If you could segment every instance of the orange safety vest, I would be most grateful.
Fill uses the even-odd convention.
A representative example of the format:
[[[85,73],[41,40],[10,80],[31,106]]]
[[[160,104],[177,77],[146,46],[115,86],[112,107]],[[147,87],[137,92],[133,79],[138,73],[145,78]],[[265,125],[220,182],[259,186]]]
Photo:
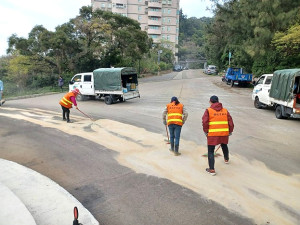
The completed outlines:
[[[72,108],[73,101],[72,103],[71,98],[73,95],[75,98],[75,94],[73,92],[69,92],[60,100],[59,104],[65,107],[66,108]]]
[[[182,126],[183,124],[183,119],[182,121],[183,113],[183,104],[179,103],[178,105],[175,105],[175,102],[173,102],[168,104],[167,105],[168,116],[167,121],[167,125],[174,124],[176,124]]]
[[[228,113],[227,109],[223,108],[221,111],[217,111],[211,108],[208,108],[209,116],[209,127],[208,136],[228,136],[229,134],[229,129],[228,120],[228,116],[227,118]]]

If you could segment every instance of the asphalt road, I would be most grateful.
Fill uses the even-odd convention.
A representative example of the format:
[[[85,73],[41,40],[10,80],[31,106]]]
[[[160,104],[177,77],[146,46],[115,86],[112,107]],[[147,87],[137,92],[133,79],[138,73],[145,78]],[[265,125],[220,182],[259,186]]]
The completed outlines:
[[[0,124],[1,146],[0,157],[20,163],[45,175],[57,182],[74,196],[93,214],[100,224],[118,225],[162,224],[167,225],[201,224],[205,225],[214,224],[297,224],[300,220],[300,204],[296,199],[300,199],[300,167],[299,142],[300,120],[277,120],[272,109],[254,109],[251,97],[252,88],[231,87],[222,82],[220,77],[203,75],[200,70],[188,70],[160,76],[140,79],[141,98],[106,106],[103,100],[94,100],[79,102],[79,108],[99,122],[94,124],[73,109],[70,116],[74,123],[69,125],[61,121],[61,110],[58,103],[63,94],[58,94],[28,99],[8,101],[0,111]],[[216,160],[217,176],[213,177],[204,172],[207,165],[207,159],[200,156],[206,150],[206,139],[202,131],[201,117],[208,105],[210,95],[217,95],[225,108],[231,113],[235,124],[235,129],[229,143],[230,157],[230,165],[223,166],[222,159]],[[162,120],[162,111],[173,95],[177,96],[189,111],[189,118],[182,130],[181,152],[182,156],[176,158],[168,153],[168,147],[163,140],[166,135]],[[142,149],[138,154],[131,149]],[[108,132],[102,134],[100,129]]]

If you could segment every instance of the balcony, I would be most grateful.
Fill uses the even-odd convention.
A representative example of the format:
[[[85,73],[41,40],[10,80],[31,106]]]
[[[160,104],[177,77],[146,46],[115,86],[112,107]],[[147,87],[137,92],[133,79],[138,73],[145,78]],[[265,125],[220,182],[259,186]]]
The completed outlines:
[[[154,29],[150,26],[148,26],[147,34],[148,33],[150,35],[161,35],[161,28],[159,27],[158,29]]]
[[[162,17],[162,12],[160,11],[151,11],[149,8],[148,10],[148,16],[161,17]]]
[[[161,26],[162,24],[161,25],[161,20],[152,20],[148,19],[148,25],[156,25]]]
[[[160,2],[151,2],[149,1],[148,3],[148,7],[161,8],[162,8],[162,3]]]

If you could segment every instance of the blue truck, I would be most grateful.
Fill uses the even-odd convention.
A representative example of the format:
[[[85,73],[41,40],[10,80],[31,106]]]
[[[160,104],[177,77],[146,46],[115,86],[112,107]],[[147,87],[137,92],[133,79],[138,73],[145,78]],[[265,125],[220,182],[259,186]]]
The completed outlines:
[[[248,86],[251,82],[252,84],[252,74],[244,74],[242,68],[235,68],[229,67],[226,72],[224,81],[226,81],[226,83],[231,85],[232,87],[233,85]]]

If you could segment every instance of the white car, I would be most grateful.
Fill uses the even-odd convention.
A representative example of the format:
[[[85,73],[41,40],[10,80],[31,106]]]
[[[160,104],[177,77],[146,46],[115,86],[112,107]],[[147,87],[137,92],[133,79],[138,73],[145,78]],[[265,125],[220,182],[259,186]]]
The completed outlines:
[[[209,75],[214,74],[218,73],[217,72],[217,67],[213,65],[208,65],[208,66],[204,71],[204,73]]]

